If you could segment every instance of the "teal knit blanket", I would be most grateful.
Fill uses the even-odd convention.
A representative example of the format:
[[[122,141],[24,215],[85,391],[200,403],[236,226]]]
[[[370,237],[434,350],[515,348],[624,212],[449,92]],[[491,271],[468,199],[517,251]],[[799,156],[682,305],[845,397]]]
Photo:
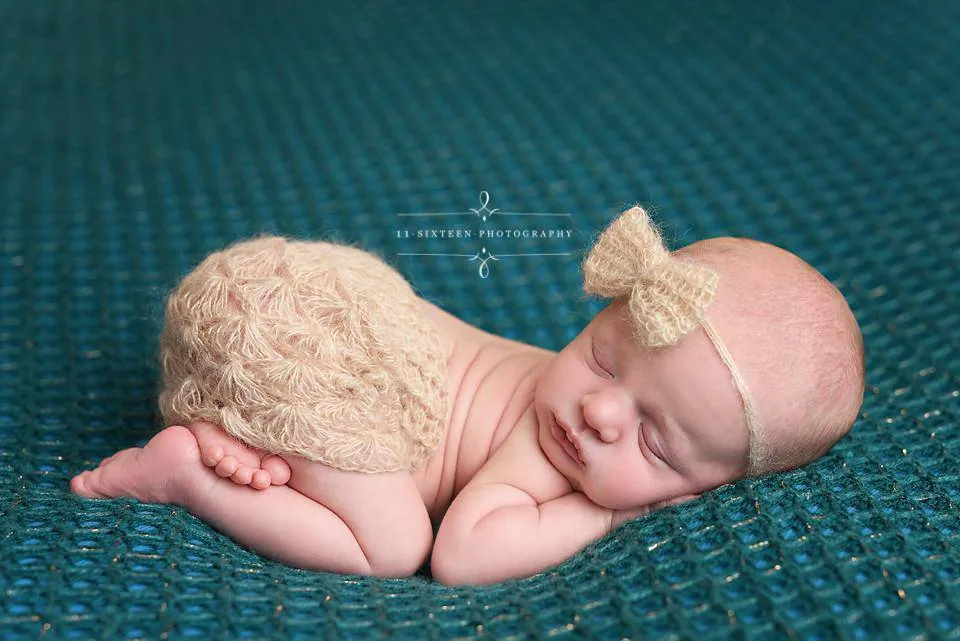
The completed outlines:
[[[0,639],[630,638],[679,639],[960,638],[960,229],[960,3],[944,0],[733,3],[423,2],[0,0]],[[350,242],[382,253],[432,302],[490,332],[560,350],[602,304],[581,294],[579,261],[594,235],[616,213],[637,202],[653,210],[672,248],[715,235],[748,236],[787,247],[821,271],[843,291],[861,324],[868,353],[868,390],[856,427],[827,456],[798,470],[731,484],[630,523],[541,575],[482,588],[458,589],[432,583],[427,570],[402,581],[305,572],[279,565],[242,548],[181,508],[125,500],[87,501],[69,494],[68,479],[119,449],[144,443],[157,429],[157,345],[164,293],[205,255],[237,239],[265,233]],[[500,212],[489,236],[459,234],[495,208]]]

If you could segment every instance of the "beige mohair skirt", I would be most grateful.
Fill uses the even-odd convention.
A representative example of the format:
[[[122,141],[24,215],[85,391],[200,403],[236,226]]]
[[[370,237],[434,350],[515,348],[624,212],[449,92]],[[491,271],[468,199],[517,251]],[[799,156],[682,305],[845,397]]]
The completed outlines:
[[[167,425],[204,420],[216,423],[241,442],[274,453],[294,454],[347,471],[378,472],[413,470],[423,464],[442,439],[449,412],[445,360],[439,333],[424,313],[408,281],[375,254],[342,244],[265,236],[236,243],[205,258],[167,297],[160,347],[162,378],[159,406]]]

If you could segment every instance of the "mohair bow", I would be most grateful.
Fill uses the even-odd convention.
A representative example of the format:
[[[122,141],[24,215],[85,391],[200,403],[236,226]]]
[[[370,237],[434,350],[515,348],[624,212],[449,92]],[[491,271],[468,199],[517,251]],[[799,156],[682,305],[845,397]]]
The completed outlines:
[[[714,298],[719,276],[709,269],[673,258],[665,246],[659,233],[642,207],[634,207],[622,214],[605,229],[590,252],[583,266],[585,292],[610,299],[628,295],[628,303],[638,342],[645,347],[657,347],[675,344],[704,320],[706,309]]]

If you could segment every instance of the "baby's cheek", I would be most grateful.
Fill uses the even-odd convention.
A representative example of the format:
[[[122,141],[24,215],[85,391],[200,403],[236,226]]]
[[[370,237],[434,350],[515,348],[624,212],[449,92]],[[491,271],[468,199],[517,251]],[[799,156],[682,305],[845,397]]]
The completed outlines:
[[[549,401],[552,394],[551,392],[555,383],[554,368],[552,363],[544,371],[537,382],[534,391],[534,401],[539,406]]]
[[[575,368],[567,356],[562,353],[554,358],[546,369],[541,379],[541,385],[547,390],[553,390],[564,387],[569,387],[569,382],[579,378]]]

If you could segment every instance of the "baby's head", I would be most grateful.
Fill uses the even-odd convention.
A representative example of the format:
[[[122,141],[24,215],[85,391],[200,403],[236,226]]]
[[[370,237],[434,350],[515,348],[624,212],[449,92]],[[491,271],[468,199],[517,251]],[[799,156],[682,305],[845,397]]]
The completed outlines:
[[[864,384],[864,353],[858,325],[841,293],[827,280],[799,257],[769,244],[741,238],[708,238],[667,255],[644,211],[634,207],[606,229],[584,266],[586,291],[614,299],[555,359],[541,379],[536,395],[542,446],[556,466],[596,503],[612,508],[627,509],[700,493],[739,478],[792,469],[822,456],[850,429],[860,409]],[[644,255],[623,260],[627,251],[638,251]]]

